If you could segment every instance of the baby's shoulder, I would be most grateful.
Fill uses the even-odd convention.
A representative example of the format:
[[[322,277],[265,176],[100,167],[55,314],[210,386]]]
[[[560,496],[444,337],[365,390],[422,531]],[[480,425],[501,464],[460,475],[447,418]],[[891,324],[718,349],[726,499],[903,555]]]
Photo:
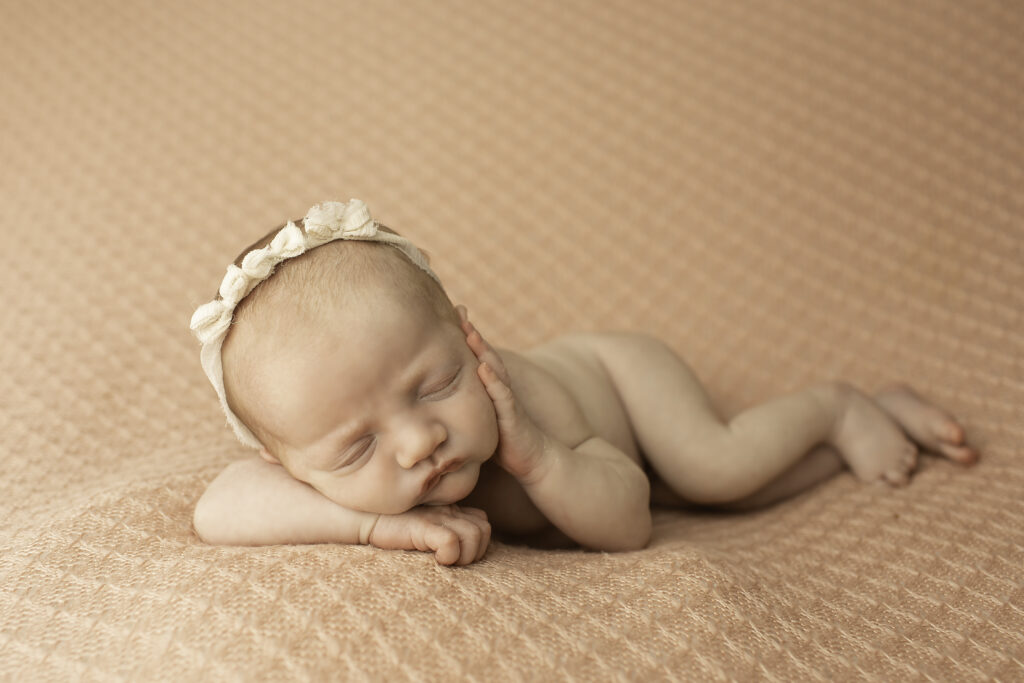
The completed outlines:
[[[525,411],[542,430],[563,443],[572,447],[591,437],[594,433],[575,397],[559,376],[550,369],[544,359],[531,351],[521,352],[498,348],[497,352],[501,358],[509,374],[513,392]]]

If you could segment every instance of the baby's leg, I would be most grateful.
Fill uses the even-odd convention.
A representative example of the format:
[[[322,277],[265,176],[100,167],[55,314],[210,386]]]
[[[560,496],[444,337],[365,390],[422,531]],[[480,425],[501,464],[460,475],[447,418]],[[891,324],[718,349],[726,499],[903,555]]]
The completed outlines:
[[[714,505],[716,508],[729,511],[748,511],[768,506],[811,488],[833,476],[844,469],[845,465],[839,453],[830,445],[820,445],[815,447],[793,465],[767,484],[750,495],[725,503]],[[691,507],[691,503],[671,490],[660,477],[654,476],[651,482],[651,504],[676,508],[683,507]]]
[[[815,447],[794,465],[760,489],[750,495],[716,507],[732,511],[746,511],[764,507],[796,495],[830,478],[845,468],[842,457],[834,447],[823,444]]]
[[[615,383],[634,428],[638,444],[658,473],[678,494],[691,501],[701,503],[727,503],[753,494],[798,462],[817,445],[826,443],[836,447],[858,477],[868,480],[884,477],[892,483],[903,483],[915,460],[916,450],[895,421],[867,396],[843,383],[823,383],[812,388],[763,403],[725,421],[718,416],[699,381],[681,359],[662,342],[642,334],[615,333],[588,337]]]
[[[920,398],[913,390],[903,384],[896,384],[874,395],[875,402],[898,423],[907,435],[924,449],[969,466],[978,460],[978,453],[965,443],[964,430],[951,416]],[[720,506],[729,510],[747,510],[759,508],[790,497],[827,479],[844,468],[842,456],[830,445],[819,445],[794,465],[768,484],[748,497]]]
[[[979,457],[978,452],[966,444],[964,429],[953,417],[921,398],[908,386],[898,383],[876,394],[874,398],[878,405],[897,421],[909,437],[926,450],[965,465],[975,464]]]

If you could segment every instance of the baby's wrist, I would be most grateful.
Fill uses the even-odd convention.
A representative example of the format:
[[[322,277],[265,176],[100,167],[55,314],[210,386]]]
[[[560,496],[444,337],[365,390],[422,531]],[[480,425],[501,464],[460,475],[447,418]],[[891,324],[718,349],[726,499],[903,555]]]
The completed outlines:
[[[533,486],[544,479],[551,470],[554,464],[563,454],[567,447],[558,442],[545,433],[541,431],[541,443],[530,463],[529,467],[518,473],[513,473],[517,480],[525,487]]]
[[[365,545],[370,544],[372,535],[381,516],[380,514],[368,514],[360,524],[359,539],[359,544]]]

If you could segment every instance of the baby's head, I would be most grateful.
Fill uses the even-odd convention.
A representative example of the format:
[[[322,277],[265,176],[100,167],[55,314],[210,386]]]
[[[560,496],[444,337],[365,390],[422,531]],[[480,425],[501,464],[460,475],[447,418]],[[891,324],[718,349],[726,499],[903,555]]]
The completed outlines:
[[[456,311],[439,283],[400,249],[382,242],[336,239],[280,262],[272,273],[237,304],[220,352],[225,400],[230,410],[261,443],[260,454],[345,508],[396,515],[420,504],[448,504],[462,499],[475,487],[481,465],[496,451],[498,434],[494,407],[476,372],[478,361],[466,343]],[[240,254],[234,265],[240,267],[245,254],[268,245],[278,232],[278,228]]]

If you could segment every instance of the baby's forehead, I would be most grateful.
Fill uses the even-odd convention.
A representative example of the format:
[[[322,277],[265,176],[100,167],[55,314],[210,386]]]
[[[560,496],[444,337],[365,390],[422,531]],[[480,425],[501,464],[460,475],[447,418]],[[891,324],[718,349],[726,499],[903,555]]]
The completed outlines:
[[[265,363],[272,364],[277,360],[298,355],[313,359],[343,354],[368,359],[378,354],[386,354],[397,337],[413,337],[429,343],[434,352],[457,348],[463,335],[453,321],[444,319],[429,307],[379,293],[367,292],[345,301],[322,301],[320,307],[305,307],[299,310],[285,306],[266,309],[274,324],[258,329],[248,329],[254,352],[258,351]]]
[[[448,370],[463,362],[465,354],[460,331],[456,326],[430,320],[429,316],[407,316],[400,325],[393,322],[401,313],[394,309],[377,320],[345,315],[343,325],[326,324],[305,330],[291,329],[292,336],[273,340],[263,339],[259,350],[251,356],[253,374],[246,383],[253,399],[259,402],[258,412],[274,430],[286,429],[300,415],[319,413],[326,404],[333,405],[343,399],[363,403],[398,392],[406,392],[418,383],[435,379],[441,369]],[[395,334],[388,334],[391,324],[395,329]]]
[[[225,365],[251,365],[243,359],[259,356],[261,363],[271,363],[282,349],[298,346],[308,355],[335,352],[351,336],[369,337],[367,330],[381,336],[389,334],[377,314],[381,306],[397,306],[408,314],[401,317],[405,324],[427,325],[444,313],[454,318],[443,291],[395,248],[383,244],[342,241],[335,241],[281,264],[271,276],[255,288],[238,306],[230,333],[225,343]]]

